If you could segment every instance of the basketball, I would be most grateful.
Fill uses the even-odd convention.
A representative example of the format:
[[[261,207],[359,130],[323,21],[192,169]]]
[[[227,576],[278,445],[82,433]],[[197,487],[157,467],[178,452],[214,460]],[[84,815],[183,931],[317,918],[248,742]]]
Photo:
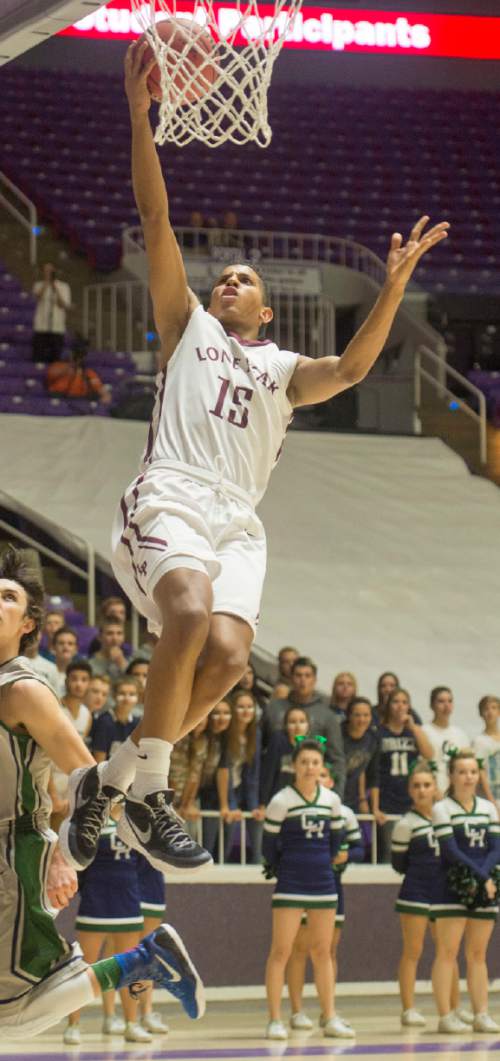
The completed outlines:
[[[217,67],[209,60],[214,48],[214,41],[209,31],[192,20],[177,17],[163,20],[155,25],[160,38],[171,50],[179,55],[183,54],[182,64],[173,78],[173,84],[177,93],[182,96],[185,103],[193,103],[204,96],[217,77]],[[158,102],[162,101],[162,92],[160,68],[157,63],[148,76],[147,86],[152,98]],[[154,56],[153,50],[149,44],[143,58],[143,65],[147,65]],[[167,51],[166,61],[167,69],[174,68],[176,61],[175,57]]]

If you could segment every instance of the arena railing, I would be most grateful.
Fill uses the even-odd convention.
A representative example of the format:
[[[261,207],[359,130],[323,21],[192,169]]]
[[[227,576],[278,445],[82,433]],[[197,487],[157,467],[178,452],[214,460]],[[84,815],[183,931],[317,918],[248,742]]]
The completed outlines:
[[[298,262],[305,261],[323,264],[341,265],[363,273],[380,285],[384,282],[386,271],[384,263],[376,254],[362,244],[344,238],[307,233],[273,232],[262,230],[230,230],[207,228],[175,227],[175,233],[181,250],[189,253],[210,255],[212,249],[217,248],[217,252],[237,250],[242,252],[247,259],[264,268],[266,259],[288,260]],[[122,237],[123,254],[145,253],[144,238],[141,226],[133,226],[123,230]]]
[[[479,438],[478,444],[480,464],[487,464],[487,409],[485,395],[464,376],[435,353],[435,351],[422,344],[417,349],[414,362],[414,392],[415,410],[418,417],[422,406],[422,381],[426,380],[441,399],[446,397],[455,403],[467,415],[477,423]],[[470,393],[477,402],[478,412],[470,404],[445,385],[448,376],[457,381],[461,387]],[[426,359],[431,362],[435,370],[434,374],[421,363]]]
[[[333,265],[342,266],[363,274],[378,286],[382,286],[386,277],[386,265],[377,254],[362,244],[346,238],[309,233],[273,232],[262,230],[230,230],[207,228],[175,227],[175,233],[181,250],[189,254],[204,256],[215,261],[221,256],[234,257],[233,251],[239,251],[265,273],[265,262],[269,259],[314,265]],[[441,336],[408,302],[403,303],[398,312],[399,318],[405,322],[415,343],[426,343],[445,363],[447,347]],[[144,236],[141,226],[133,226],[122,230],[122,246],[123,256],[145,254]],[[413,281],[409,290],[409,295],[426,297],[425,291]],[[334,349],[334,344],[322,349]]]
[[[0,190],[0,202],[11,215],[29,234],[30,265],[34,266],[37,262],[37,236],[39,231],[37,210],[35,204],[0,170],[0,185],[18,202],[13,202]],[[28,216],[24,215],[19,208],[19,204],[27,209]]]
[[[54,562],[64,570],[76,575],[86,583],[87,591],[87,621],[89,626],[95,625],[96,611],[96,575],[95,552],[93,546],[85,539],[71,535],[77,552],[82,551],[86,557],[86,568],[76,564],[60,553],[42,543],[5,520],[0,518],[0,528],[23,543]],[[44,530],[57,542],[61,535],[61,529],[54,526],[52,530],[48,529],[48,524],[45,520]],[[66,551],[72,547],[68,534],[65,539],[64,546]],[[36,514],[32,513],[29,520],[36,521]],[[24,509],[24,515],[29,510]]]
[[[224,850],[225,842],[224,831],[225,823],[218,811],[212,811],[200,810],[198,816],[192,820],[188,820],[188,828],[196,841],[201,844],[203,843],[203,820],[218,819],[217,860],[217,864],[226,865],[224,858]],[[370,864],[377,865],[377,830],[374,816],[370,814],[356,814],[359,823],[368,823],[370,827],[370,837],[369,841],[370,853]],[[241,816],[234,824],[239,825],[240,865],[247,865],[246,852],[247,831],[246,822],[253,819],[251,812],[240,812]],[[387,822],[395,822],[400,819],[400,815],[385,815]]]

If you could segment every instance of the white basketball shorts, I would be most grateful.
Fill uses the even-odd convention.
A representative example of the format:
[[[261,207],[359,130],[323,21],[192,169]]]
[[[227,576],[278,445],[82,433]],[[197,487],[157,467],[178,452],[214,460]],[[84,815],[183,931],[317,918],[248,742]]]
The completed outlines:
[[[154,600],[154,590],[161,577],[168,572],[180,567],[205,572],[213,583],[213,612],[235,615],[247,622],[255,635],[266,568],[266,540],[263,526],[246,494],[214,473],[171,462],[156,462],[132,483],[121,500],[112,531],[112,565],[116,578],[137,610],[146,617],[150,631],[160,634],[162,622],[160,611]]]

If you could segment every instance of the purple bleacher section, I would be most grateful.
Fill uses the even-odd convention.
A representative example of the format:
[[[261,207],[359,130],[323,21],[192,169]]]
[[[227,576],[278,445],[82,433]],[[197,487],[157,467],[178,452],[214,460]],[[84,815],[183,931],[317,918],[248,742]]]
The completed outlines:
[[[492,94],[449,91],[367,90],[274,84],[270,93],[273,140],[266,152],[253,145],[210,150],[197,143],[181,149],[171,146],[160,151],[169,180],[173,224],[188,225],[192,209],[220,218],[225,209],[235,208],[241,228],[307,232],[353,238],[385,257],[391,231],[407,232],[413,220],[425,211],[435,220],[447,218],[453,223],[452,238],[419,268],[417,280],[425,287],[437,290],[495,293],[500,290],[500,157],[497,150],[497,100]],[[101,271],[113,269],[120,263],[120,229],[138,222],[130,179],[130,137],[127,108],[120,77],[27,70],[4,67],[0,73],[1,167],[32,198],[60,232]]]
[[[46,364],[33,362],[31,341],[32,337],[32,324],[35,302],[34,298],[22,288],[18,280],[9,273],[0,263],[0,413],[20,413],[34,415],[108,415],[109,407],[88,399],[66,399],[52,396],[47,393],[44,383],[47,368]],[[103,382],[111,386],[111,394],[118,385],[132,376],[134,372],[134,364],[130,354],[118,352],[90,352],[86,361],[87,366],[95,370]]]

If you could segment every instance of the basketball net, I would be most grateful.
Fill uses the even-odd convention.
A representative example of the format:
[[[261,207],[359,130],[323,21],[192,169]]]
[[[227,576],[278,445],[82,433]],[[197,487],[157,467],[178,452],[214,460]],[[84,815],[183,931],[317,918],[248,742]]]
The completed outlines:
[[[267,97],[273,66],[287,35],[292,32],[294,20],[302,4],[302,0],[274,0],[273,13],[264,17],[259,11],[258,0],[238,0],[229,7],[212,0],[195,0],[193,11],[177,10],[177,0],[151,0],[148,5],[141,0],[132,0],[134,12],[155,54],[160,71],[162,94],[155,140],[159,145],[167,141],[183,146],[196,139],[213,148],[230,141],[240,145],[254,140],[262,148],[270,143],[272,133],[268,120]],[[213,39],[213,49],[207,52],[206,39],[199,44],[196,35],[188,38],[180,51],[161,39],[155,23],[167,17],[192,20],[209,31]],[[221,16],[217,17],[217,8],[222,9]]]

